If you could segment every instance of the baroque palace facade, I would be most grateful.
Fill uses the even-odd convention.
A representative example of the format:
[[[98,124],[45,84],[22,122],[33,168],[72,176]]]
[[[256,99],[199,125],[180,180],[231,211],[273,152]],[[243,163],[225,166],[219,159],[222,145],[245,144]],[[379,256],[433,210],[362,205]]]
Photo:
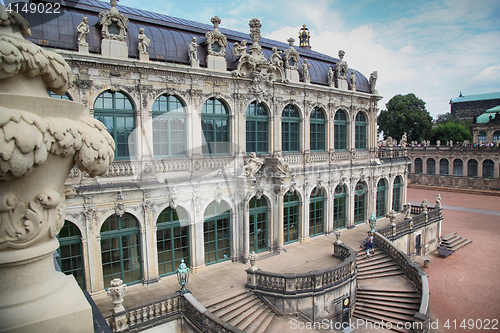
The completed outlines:
[[[33,27],[30,40],[43,47],[56,49],[72,68],[70,89],[64,97],[83,104],[87,114],[103,122],[115,141],[115,159],[105,175],[93,179],[74,167],[66,183],[76,188],[77,195],[68,200],[65,224],[59,235],[59,262],[63,271],[74,275],[82,288],[92,293],[103,292],[116,277],[128,284],[157,282],[162,276],[173,274],[183,258],[193,272],[225,260],[247,261],[251,252],[273,251],[282,252],[289,242],[306,242],[312,237],[329,233],[339,228],[354,228],[357,223],[365,223],[372,212],[379,218],[393,210],[399,213],[406,201],[407,163],[404,157],[379,158],[377,146],[377,103],[381,98],[375,89],[376,71],[369,78],[347,66],[342,50],[338,59],[311,51],[306,31],[301,34],[301,47],[261,38],[259,20],[250,20],[250,35],[220,28],[221,19],[214,17],[211,26],[138,10],[97,1],[84,0],[77,3],[61,0],[62,15]],[[245,38],[253,39],[247,50]]]

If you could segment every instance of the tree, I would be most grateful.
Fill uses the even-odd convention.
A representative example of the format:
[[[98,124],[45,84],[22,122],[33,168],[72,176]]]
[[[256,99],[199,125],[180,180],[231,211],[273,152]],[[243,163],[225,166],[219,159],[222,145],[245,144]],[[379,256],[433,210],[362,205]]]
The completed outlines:
[[[462,142],[465,140],[471,140],[472,136],[471,134],[462,124],[450,121],[443,124],[438,124],[436,128],[435,126],[432,130],[433,137],[432,141],[435,142],[439,140],[444,143],[444,142],[452,140],[454,142]]]
[[[417,97],[412,93],[405,95],[397,95],[391,98],[386,105],[387,110],[382,110],[378,117],[378,132],[383,132],[384,140],[390,136],[399,141],[405,132],[407,133],[408,142],[416,141],[420,142],[423,140],[431,140],[432,118],[425,107],[425,102],[421,99]]]
[[[452,121],[454,121],[451,113],[449,111],[448,113],[440,114],[437,117],[435,122],[438,124],[443,124]]]

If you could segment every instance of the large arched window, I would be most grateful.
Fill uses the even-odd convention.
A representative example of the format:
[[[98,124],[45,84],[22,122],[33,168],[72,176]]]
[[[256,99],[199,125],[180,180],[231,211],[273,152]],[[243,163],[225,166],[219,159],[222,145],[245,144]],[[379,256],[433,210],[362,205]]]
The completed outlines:
[[[491,159],[487,159],[483,161],[483,173],[482,177],[485,178],[493,178],[494,176],[494,163]]]
[[[366,117],[364,113],[362,112],[358,112],[355,119],[355,148],[361,150],[363,150],[367,148],[367,137],[366,130],[367,132],[366,123]]]
[[[210,264],[230,259],[231,254],[230,231],[230,215],[229,208],[225,202],[221,202],[218,204],[214,201],[209,204],[204,213],[204,242],[205,264]]]
[[[493,134],[493,141],[494,143],[499,142],[500,142],[500,131],[495,131]]]
[[[94,117],[105,125],[108,131],[113,138],[116,146],[115,153],[115,159],[128,159],[135,156],[135,140],[133,132],[136,126],[135,121],[135,111],[130,99],[122,93],[118,92],[105,91],[98,96],[94,103]]]
[[[334,199],[334,215],[333,228],[336,229],[345,227],[346,213],[346,194],[345,185],[339,185],[335,188]]]
[[[463,161],[460,159],[455,159],[453,162],[453,175],[456,176],[463,176]]]
[[[427,174],[431,175],[435,174],[435,163],[436,165],[434,158],[428,158],[427,161]]]
[[[486,131],[480,131],[478,134],[478,143],[486,143],[487,141],[487,136]]]
[[[414,160],[415,168],[415,174],[422,174],[423,170],[423,162],[421,158],[417,158]]]
[[[230,153],[229,145],[230,141],[229,112],[225,104],[220,100],[214,98],[210,98],[203,104],[201,117],[203,134],[204,136],[205,142],[202,149],[203,154],[223,155]]]
[[[440,161],[440,170],[439,174],[442,175],[448,175],[449,173],[449,163],[448,159],[444,158],[443,157]]]
[[[324,233],[324,193],[322,189],[317,187],[312,190],[310,197],[309,212],[309,235],[314,236],[319,235]]]
[[[187,147],[186,138],[186,117],[184,105],[179,98],[171,95],[162,95],[155,100],[152,108],[153,114],[152,124],[153,130],[153,151],[155,157],[186,156]]]
[[[362,223],[365,221],[366,214],[365,214],[366,192],[366,184],[362,182],[358,182],[356,185],[355,189],[354,198],[354,222],[355,224]]]
[[[473,159],[470,159],[467,164],[468,170],[468,177],[478,177],[478,164],[477,160]]]
[[[325,115],[321,108],[315,107],[312,111],[310,117],[310,151],[324,151],[326,146]]]
[[[253,152],[260,153],[268,153],[269,148],[268,147],[268,111],[264,104],[253,101],[248,107],[246,111],[246,152],[249,153]]]
[[[344,110],[338,110],[335,115],[334,122],[334,150],[347,150],[347,116]]]
[[[249,234],[250,238],[249,242],[250,246],[250,251],[261,252],[267,250],[268,244],[267,227],[267,223],[268,209],[266,200],[263,196],[258,200],[257,197],[253,197],[249,202]]]
[[[284,244],[294,242],[298,240],[299,220],[299,198],[296,192],[288,191],[284,196],[284,226]]]
[[[156,233],[157,237],[157,250],[159,274],[162,276],[173,274],[183,259],[188,266],[190,265],[189,246],[189,225],[186,213],[182,208],[172,209],[169,207],[162,211],[157,220],[156,225],[157,229]]]
[[[83,254],[81,238],[81,233],[76,225],[69,221],[65,220],[64,225],[57,236],[60,246],[57,250],[58,254],[57,260],[60,268],[63,273],[68,275],[72,274],[82,290],[85,290],[84,266],[83,259]]]
[[[288,104],[284,109],[282,115],[282,152],[299,152],[300,148],[300,119],[299,110],[293,105]]]
[[[142,278],[140,239],[140,231],[135,217],[128,213],[124,213],[121,217],[116,215],[110,216],[104,223],[101,228],[101,251],[103,272],[104,286],[109,287],[112,280],[118,278],[127,284],[134,284],[140,282]]]
[[[377,185],[376,206],[376,216],[377,218],[382,217],[384,217],[386,212],[385,210],[386,194],[386,182],[384,179],[380,179]]]
[[[402,177],[398,176],[394,179],[393,190],[393,197],[392,208],[395,212],[399,212],[401,209],[401,204],[400,206],[401,198],[401,178]]]

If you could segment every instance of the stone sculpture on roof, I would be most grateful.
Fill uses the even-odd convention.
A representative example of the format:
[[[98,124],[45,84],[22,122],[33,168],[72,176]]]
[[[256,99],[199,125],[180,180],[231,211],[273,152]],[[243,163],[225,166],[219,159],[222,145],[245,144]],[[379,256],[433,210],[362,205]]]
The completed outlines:
[[[197,37],[195,36],[196,37],[192,37],[192,41],[189,45],[189,56],[190,62],[192,67],[199,67],[198,50]]]
[[[98,24],[101,25],[101,33],[102,37],[101,46],[101,51],[102,55],[123,58],[128,58],[128,46],[126,42],[129,25],[128,17],[120,13],[116,7],[117,3],[117,0],[110,0],[111,7],[110,10],[105,12],[100,12],[99,15],[100,20]]]
[[[356,83],[355,85],[356,79],[354,70],[351,70],[350,77],[351,85],[351,89],[352,91],[356,91]]]
[[[80,46],[88,46],[88,44],[86,41],[86,37],[89,33],[88,17],[84,16],[81,23],[77,26],[77,31],[78,37],[77,44]]]
[[[348,68],[347,61],[343,60],[345,53],[345,51],[341,50],[340,49],[338,54],[340,59],[337,63],[335,69],[335,71],[337,79],[337,88],[341,89],[346,90],[348,89],[347,80],[347,76]]]
[[[309,69],[311,66],[312,65],[307,62],[307,60],[306,58],[303,62],[301,67],[302,69],[303,82],[308,83],[310,83],[309,70]]]
[[[377,77],[377,71],[375,71],[370,74],[369,82],[370,84],[370,92],[373,94],[378,95],[378,91],[375,89],[376,85]]]
[[[333,67],[329,67],[328,77],[329,85],[330,87],[334,87],[334,72],[332,68]]]
[[[138,45],[140,60],[143,61],[149,61],[149,55],[147,51],[147,46],[151,45],[150,44],[150,39],[146,36],[144,32],[144,28],[140,28],[139,30],[138,41],[139,39]]]
[[[298,67],[300,60],[300,56],[297,50],[293,47],[295,40],[294,38],[290,38],[287,40],[289,44],[289,48],[284,52],[285,63],[286,71],[285,71],[287,79],[291,82],[299,82]]]
[[[214,16],[211,20],[214,26],[214,30],[210,31],[205,34],[206,39],[205,43],[207,46],[208,55],[207,58],[207,68],[222,71],[227,71],[227,63],[225,57],[226,47],[228,46],[227,39],[225,35],[221,33],[218,27],[221,22],[221,20],[218,16]]]

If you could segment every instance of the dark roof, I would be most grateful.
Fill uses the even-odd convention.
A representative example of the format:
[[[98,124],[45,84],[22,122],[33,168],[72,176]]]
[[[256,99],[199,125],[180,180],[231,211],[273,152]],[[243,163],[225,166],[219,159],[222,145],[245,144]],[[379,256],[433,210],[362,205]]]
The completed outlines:
[[[198,44],[202,44],[205,39],[205,33],[214,29],[212,25],[204,24],[151,12],[118,5],[117,10],[129,18],[129,26],[127,42],[130,58],[138,58],[138,37],[140,27],[144,27],[146,36],[151,40],[148,52],[151,60],[163,61],[189,65],[188,47],[194,36],[198,37]],[[39,45],[55,48],[78,51],[76,27],[82,22],[83,15],[89,18],[90,33],[87,37],[90,53],[100,53],[101,34],[100,27],[96,26],[99,21],[99,13],[110,9],[110,3],[96,0],[82,0],[78,1],[64,0],[53,0],[48,2],[61,3],[61,14],[55,15],[23,14],[32,26],[32,35],[27,39]],[[328,73],[329,67],[335,67],[338,59],[305,48],[295,47],[301,57],[301,63],[306,58],[311,65],[309,72],[311,83],[328,85]],[[237,59],[232,52],[233,43],[245,39],[251,42],[248,33],[243,33],[219,27],[219,31],[226,35],[229,44],[226,50],[226,58],[229,70],[236,69]],[[272,46],[282,51],[288,48],[288,44],[264,38],[259,41],[267,60],[272,53]],[[364,75],[355,70],[356,84],[357,91],[370,92],[369,83]],[[206,66],[206,48],[199,47],[200,66]],[[350,73],[354,69],[349,69],[348,80],[350,82]]]
[[[485,100],[489,100],[500,99],[500,91],[496,93],[477,94],[475,95],[463,95],[451,100],[451,103],[456,103],[474,101]]]

